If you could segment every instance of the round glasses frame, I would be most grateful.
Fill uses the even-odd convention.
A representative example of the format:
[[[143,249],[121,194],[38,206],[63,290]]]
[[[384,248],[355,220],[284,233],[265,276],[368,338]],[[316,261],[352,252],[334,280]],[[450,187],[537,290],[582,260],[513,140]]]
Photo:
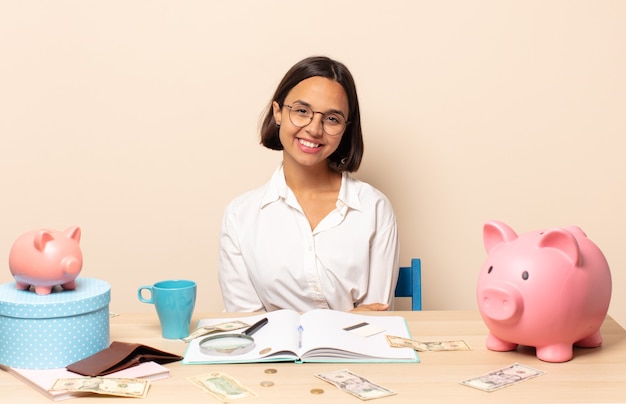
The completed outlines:
[[[310,107],[300,104],[291,105],[285,104],[283,106],[289,108],[289,117],[292,124],[297,127],[301,128],[309,125],[312,121],[315,114],[322,114],[321,124],[325,133],[330,136],[337,136],[343,133],[346,127],[350,122],[346,120],[341,114],[335,113],[325,113],[317,111],[313,111]]]

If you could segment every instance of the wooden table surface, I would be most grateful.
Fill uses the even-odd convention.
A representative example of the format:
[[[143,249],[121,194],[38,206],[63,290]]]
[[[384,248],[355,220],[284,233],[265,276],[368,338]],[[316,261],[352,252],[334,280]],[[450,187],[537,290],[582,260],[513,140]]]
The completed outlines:
[[[398,394],[376,400],[382,403],[492,403],[577,403],[626,402],[626,331],[608,316],[601,329],[604,340],[602,347],[591,349],[575,349],[573,360],[563,363],[547,363],[537,359],[533,348],[524,347],[512,352],[492,352],[485,348],[487,329],[477,311],[395,311],[381,314],[405,316],[414,339],[424,341],[464,339],[471,347],[471,351],[437,352],[419,352],[421,363],[379,364],[319,364],[273,363],[226,365],[183,365],[179,362],[165,365],[171,370],[171,378],[152,382],[148,396],[140,402],[178,403],[219,402],[213,397],[188,381],[187,377],[218,371],[228,374],[260,396],[240,401],[264,403],[349,403],[362,401],[316,378],[315,374],[332,370],[347,369],[391,390]],[[162,339],[156,314],[136,313],[124,313],[111,319],[111,341],[139,342],[166,351],[183,355],[187,345],[180,341]],[[544,371],[543,375],[494,392],[485,392],[462,385],[460,381],[481,375],[516,362]],[[50,400],[4,371],[0,371],[0,396],[3,403],[44,403]],[[71,399],[65,402],[104,403],[129,399],[100,396],[89,396]],[[194,316],[193,325],[201,318],[220,317],[236,317],[234,313],[201,313]],[[323,394],[312,394],[311,389],[323,389]],[[269,388],[260,385],[265,381],[274,382]],[[273,375],[264,372],[269,368],[277,370]]]

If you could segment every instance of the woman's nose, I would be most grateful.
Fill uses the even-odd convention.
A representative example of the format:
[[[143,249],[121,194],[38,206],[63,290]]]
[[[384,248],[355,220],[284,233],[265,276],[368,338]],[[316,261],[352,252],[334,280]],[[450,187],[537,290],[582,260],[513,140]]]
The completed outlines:
[[[313,117],[309,125],[307,125],[307,129],[312,135],[319,136],[323,135],[324,130],[323,129],[323,121],[324,115],[320,112],[314,112]],[[319,117],[316,116],[319,114]]]

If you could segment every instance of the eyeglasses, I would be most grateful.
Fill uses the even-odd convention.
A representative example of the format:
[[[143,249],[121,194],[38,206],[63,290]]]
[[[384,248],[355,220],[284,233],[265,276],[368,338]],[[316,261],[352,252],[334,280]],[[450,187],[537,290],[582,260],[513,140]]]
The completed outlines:
[[[283,106],[289,108],[289,117],[292,124],[297,127],[301,128],[309,125],[312,121],[315,114],[321,114],[322,118],[321,122],[324,132],[330,136],[336,136],[342,133],[349,122],[341,114],[333,112],[324,114],[323,112],[314,111],[308,106],[300,104],[288,105],[286,104]]]

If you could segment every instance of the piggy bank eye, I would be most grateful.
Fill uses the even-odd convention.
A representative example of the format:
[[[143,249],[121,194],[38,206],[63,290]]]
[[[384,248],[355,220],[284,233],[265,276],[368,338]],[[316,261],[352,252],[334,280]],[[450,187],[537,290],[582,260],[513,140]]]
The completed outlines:
[[[529,276],[529,273],[526,271],[525,270],[522,274],[522,279],[524,280],[528,280]]]
[[[490,266],[487,272],[488,272],[489,275],[492,271],[493,269],[493,266]]]

